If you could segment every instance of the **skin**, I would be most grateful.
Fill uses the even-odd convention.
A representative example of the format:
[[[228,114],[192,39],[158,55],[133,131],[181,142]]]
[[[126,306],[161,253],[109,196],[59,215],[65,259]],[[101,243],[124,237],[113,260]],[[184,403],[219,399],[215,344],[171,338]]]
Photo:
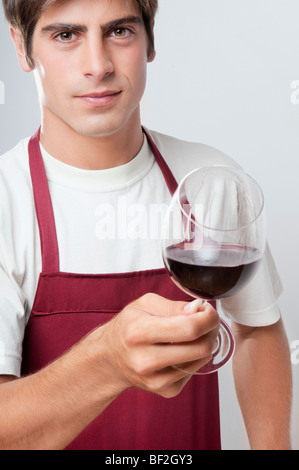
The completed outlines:
[[[148,43],[145,29],[138,9],[133,2],[111,1],[98,1],[88,2],[89,6],[82,7],[82,0],[60,1],[42,15],[36,27],[33,39],[32,55],[35,66],[34,73],[42,108],[42,131],[41,142],[47,151],[60,160],[78,167],[93,170],[103,169],[121,165],[131,160],[140,150],[143,140],[140,122],[140,109],[139,104],[145,89],[146,79],[147,63],[153,60],[155,55],[147,56]],[[12,35],[19,55],[20,65],[25,72],[31,72],[26,60],[19,32],[12,29]],[[82,96],[109,91],[116,93],[110,103],[101,103],[97,106],[88,99],[83,100]],[[60,23],[78,25],[87,31],[69,30],[63,34],[64,28],[49,30],[50,26]],[[113,21],[128,17],[139,18],[140,23],[125,21],[113,29],[108,26]]]
[[[215,344],[219,326],[219,315],[209,304],[196,302],[186,311],[184,302],[172,302],[153,294],[147,294],[125,308],[109,323],[95,330],[62,357],[41,371],[26,378],[0,376],[0,449],[63,449],[122,392],[131,387],[137,387],[167,398],[177,396],[190,379],[190,375],[171,367],[177,365],[193,373],[210,360]],[[53,157],[79,168],[94,170],[110,168],[127,163],[137,155],[143,143],[140,116],[140,101],[145,87],[147,63],[154,59],[154,54],[147,56],[148,43],[144,25],[138,21],[140,13],[132,0],[70,0],[57,3],[40,17],[33,36],[34,73],[41,103],[42,115],[41,143]],[[252,449],[289,449],[292,378],[288,345],[283,325],[281,320],[275,325],[264,328],[253,328],[233,324],[237,344],[234,360],[234,374],[237,393]],[[30,73],[19,30],[10,28],[22,69]],[[76,24],[79,28],[53,28],[57,23]],[[117,27],[111,28],[111,22],[120,21]],[[103,95],[95,99],[94,92]]]

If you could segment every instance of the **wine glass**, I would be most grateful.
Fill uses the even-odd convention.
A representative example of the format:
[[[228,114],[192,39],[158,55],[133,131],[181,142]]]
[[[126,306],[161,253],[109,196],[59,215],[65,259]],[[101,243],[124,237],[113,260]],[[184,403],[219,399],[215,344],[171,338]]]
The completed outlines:
[[[263,257],[266,243],[263,193],[256,181],[240,169],[228,166],[215,165],[194,170],[183,179],[173,197],[166,215],[162,246],[163,260],[172,280],[185,292],[195,298],[199,298],[209,301],[215,301],[236,294],[251,280],[257,271]],[[232,332],[224,320],[220,318],[220,327],[217,347],[213,354],[212,360],[197,372],[198,375],[208,374],[216,371],[229,361],[234,352],[235,345]]]

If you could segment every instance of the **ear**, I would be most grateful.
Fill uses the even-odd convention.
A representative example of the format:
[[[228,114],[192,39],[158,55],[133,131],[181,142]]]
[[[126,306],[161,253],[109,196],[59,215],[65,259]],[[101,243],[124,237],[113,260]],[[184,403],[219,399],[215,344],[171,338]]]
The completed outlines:
[[[148,63],[149,63],[153,62],[156,56],[156,50],[153,48],[152,52],[148,55]],[[155,37],[154,32],[155,20],[152,21],[151,29],[152,27],[153,44],[155,44]]]
[[[147,62],[149,63],[153,62],[156,56],[156,53],[155,48],[148,57]]]
[[[27,61],[26,55],[22,38],[21,33],[18,29],[11,27],[10,29],[10,33],[16,49],[20,66],[24,72],[31,72],[32,70]]]

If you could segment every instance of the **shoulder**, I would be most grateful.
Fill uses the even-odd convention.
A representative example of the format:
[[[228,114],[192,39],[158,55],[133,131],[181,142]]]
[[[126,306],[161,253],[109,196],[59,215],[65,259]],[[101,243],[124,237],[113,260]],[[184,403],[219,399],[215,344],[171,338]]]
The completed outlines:
[[[0,156],[0,177],[2,185],[16,187],[20,183],[24,182],[28,183],[30,177],[29,166],[28,151],[28,147],[29,137],[19,142],[15,147],[4,154]]]
[[[11,206],[16,204],[23,205],[28,194],[29,196],[31,189],[31,180],[30,175],[28,153],[27,148],[29,139],[25,139],[20,142],[11,150],[0,156],[0,190],[1,212],[2,214],[11,209]]]
[[[146,129],[152,138],[176,178],[181,179],[185,175],[196,168],[199,168],[204,166],[225,165],[239,167],[236,161],[216,148],[202,143],[190,142],[154,131]]]
[[[27,165],[28,157],[28,146],[29,138],[27,138],[22,140],[14,147],[10,150],[0,156],[0,171],[3,172],[16,167],[25,169]]]

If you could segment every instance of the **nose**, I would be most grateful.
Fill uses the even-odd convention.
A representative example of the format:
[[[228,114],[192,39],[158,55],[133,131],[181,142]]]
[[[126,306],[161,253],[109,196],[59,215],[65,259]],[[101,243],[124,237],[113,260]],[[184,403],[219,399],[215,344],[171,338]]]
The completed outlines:
[[[95,38],[91,38],[87,41],[85,46],[82,50],[82,68],[83,74],[87,77],[92,77],[101,80],[106,77],[113,73],[114,69],[112,58],[110,57],[109,50],[102,38],[97,37]]]

